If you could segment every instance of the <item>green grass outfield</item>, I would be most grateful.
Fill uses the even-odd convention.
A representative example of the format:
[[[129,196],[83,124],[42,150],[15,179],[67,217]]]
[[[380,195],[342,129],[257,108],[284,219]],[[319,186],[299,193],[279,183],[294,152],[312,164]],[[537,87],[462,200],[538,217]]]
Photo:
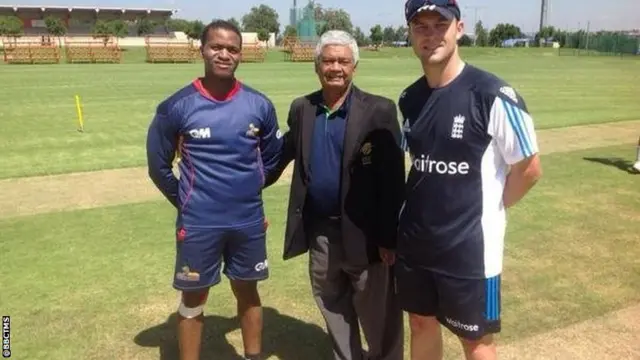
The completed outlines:
[[[174,321],[168,326],[164,323],[178,305],[171,284],[174,254],[172,223],[174,215],[166,202],[162,201],[0,220],[3,253],[0,301],[2,314],[11,314],[13,319],[13,349],[16,359],[44,360],[95,359],[158,359],[158,347],[164,354],[160,360],[175,359]],[[525,201],[510,212],[503,291],[504,332],[499,338],[503,344],[594,317],[640,300],[640,264],[637,260],[637,235],[640,231],[640,200],[637,196],[638,178],[618,169],[583,160],[587,157],[610,156],[626,157],[629,147],[616,147],[542,156],[546,178]],[[327,341],[322,332],[322,319],[311,297],[305,256],[286,262],[281,261],[284,218],[288,188],[285,184],[267,190],[265,197],[271,224],[268,244],[271,278],[260,286],[266,310],[265,350],[278,360],[327,359]],[[230,343],[242,349],[237,325],[232,318],[236,308],[226,280],[213,290],[206,311],[208,317],[205,350],[210,359],[233,359]],[[458,354],[458,345],[449,338],[447,352]]]
[[[173,210],[164,200],[141,203],[0,219],[0,262],[3,272],[0,281],[0,314],[12,316],[12,358],[35,360],[176,360],[175,317],[177,298],[171,287],[174,257]],[[509,212],[503,291],[503,331],[498,340],[505,345],[537,334],[563,327],[640,302],[640,267],[637,240],[640,229],[639,177],[622,170],[635,154],[633,145],[622,145],[541,156],[545,176],[524,201]],[[9,178],[97,169],[145,166],[144,145],[146,129],[157,102],[202,73],[201,65],[151,65],[142,63],[143,52],[130,51],[121,65],[86,65],[0,66],[0,178]],[[637,89],[640,81],[640,61],[631,58],[585,57],[558,57],[554,51],[541,49],[464,49],[471,63],[500,74],[523,93],[539,129],[640,118]],[[284,263],[281,259],[288,186],[280,183],[265,191],[266,210],[270,220],[268,247],[271,278],[260,286],[265,308],[264,352],[279,360],[323,360],[331,357],[322,319],[310,293],[306,255]],[[317,87],[311,64],[286,64],[278,61],[280,54],[272,53],[265,64],[242,64],[240,75],[245,82],[267,93],[276,104],[282,126],[290,100]],[[407,49],[389,49],[378,53],[364,52],[356,82],[364,89],[396,99],[403,87],[419,76],[420,68]],[[231,293],[226,280],[209,296],[203,359],[234,360],[242,344]],[[83,96],[86,118],[86,133],[76,133],[74,94]],[[458,344],[447,335],[447,359],[461,359]],[[24,197],[38,198],[38,193],[24,193]]]
[[[0,153],[4,154],[0,167],[0,178],[6,178],[144,165],[144,144],[147,127],[158,103],[202,73],[202,64],[144,64],[144,52],[139,49],[127,51],[124,64],[108,64],[6,65],[0,66]],[[557,51],[541,49],[463,49],[469,63],[494,72],[508,81],[523,95],[539,129],[602,122],[640,118],[640,103],[637,90],[640,82],[640,59],[633,58],[557,56]],[[281,125],[286,128],[285,117],[291,101],[296,97],[316,89],[318,83],[311,63],[285,63],[281,61],[282,53],[272,52],[268,62],[261,64],[242,64],[238,76],[248,84],[266,93],[276,105]],[[387,49],[380,52],[364,51],[355,82],[364,89],[396,100],[403,89],[419,77],[421,68],[408,49]],[[74,96],[80,95],[83,103],[86,133],[78,134]]]

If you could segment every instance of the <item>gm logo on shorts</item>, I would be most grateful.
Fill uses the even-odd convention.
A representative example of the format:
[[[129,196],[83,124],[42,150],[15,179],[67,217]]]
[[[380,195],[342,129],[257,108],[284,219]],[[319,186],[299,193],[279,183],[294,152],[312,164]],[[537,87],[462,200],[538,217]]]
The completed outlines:
[[[454,320],[448,317],[445,317],[446,320],[448,324],[456,328],[461,329],[465,331],[475,332],[479,331],[479,326],[477,325],[470,325],[461,323],[460,321]]]
[[[268,267],[268,262],[266,258],[264,261],[265,262],[260,262],[256,264],[254,268],[256,270],[254,271],[260,272],[266,270]]]

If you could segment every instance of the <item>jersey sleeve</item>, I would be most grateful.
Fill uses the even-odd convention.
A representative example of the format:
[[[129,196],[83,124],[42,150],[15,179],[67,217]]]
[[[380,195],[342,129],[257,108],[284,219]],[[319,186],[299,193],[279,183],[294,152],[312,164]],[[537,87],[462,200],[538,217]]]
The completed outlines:
[[[398,107],[400,111],[402,128],[401,129],[401,137],[400,146],[403,152],[409,152],[407,138],[407,134],[410,130],[409,118],[407,118],[406,99],[408,90],[404,90],[401,94],[398,101]]]
[[[261,158],[263,165],[263,169],[265,178],[269,178],[269,175],[276,169],[281,155],[283,144],[283,135],[279,127],[275,108],[271,102],[267,100],[267,105],[264,112],[262,128],[260,132],[260,148]]]
[[[512,165],[538,153],[539,151],[535,129],[532,117],[529,113],[523,99],[515,93],[514,89],[507,87],[502,87],[499,93],[493,97],[489,116],[489,120],[487,130],[496,142],[504,159],[507,164]]]
[[[180,134],[180,121],[170,110],[167,106],[160,105],[148,129],[146,145],[148,171],[150,178],[163,195],[176,207],[178,207],[178,182],[172,170],[172,164],[177,148],[178,141]]]

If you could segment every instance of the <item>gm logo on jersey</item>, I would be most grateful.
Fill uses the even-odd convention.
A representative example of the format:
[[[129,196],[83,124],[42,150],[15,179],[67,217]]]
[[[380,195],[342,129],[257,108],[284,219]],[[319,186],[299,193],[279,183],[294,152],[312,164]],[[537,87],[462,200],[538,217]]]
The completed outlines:
[[[188,131],[188,133],[192,139],[206,139],[211,138],[211,132],[210,128],[206,127],[208,128],[193,129]]]

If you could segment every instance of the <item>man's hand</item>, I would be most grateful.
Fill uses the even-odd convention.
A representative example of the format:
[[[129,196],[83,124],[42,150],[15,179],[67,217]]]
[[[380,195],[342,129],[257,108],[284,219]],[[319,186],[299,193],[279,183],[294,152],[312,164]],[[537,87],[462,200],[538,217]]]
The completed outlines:
[[[379,248],[379,254],[381,258],[383,263],[388,266],[394,265],[395,261],[395,251],[393,250],[388,249],[380,247]]]

